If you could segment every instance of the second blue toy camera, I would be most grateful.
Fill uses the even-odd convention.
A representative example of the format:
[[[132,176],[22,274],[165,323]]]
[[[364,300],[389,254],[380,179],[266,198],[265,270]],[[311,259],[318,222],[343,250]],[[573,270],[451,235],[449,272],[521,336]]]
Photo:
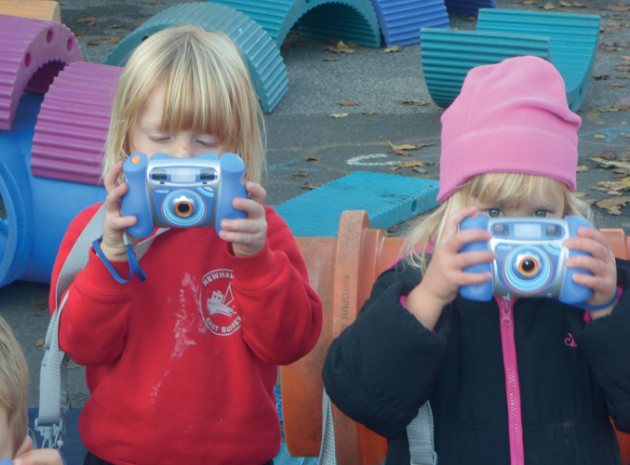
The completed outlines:
[[[209,226],[214,226],[218,234],[222,219],[244,218],[246,213],[233,208],[232,202],[235,197],[247,198],[247,193],[243,181],[245,167],[241,158],[233,153],[225,153],[219,156],[213,153],[206,153],[190,158],[176,158],[160,153],[153,156],[151,160],[143,153],[133,153],[123,163],[123,172],[129,188],[121,203],[121,216],[136,215],[137,223],[128,229],[129,234],[141,238],[151,235],[154,226],[182,228]]]
[[[460,225],[460,229],[480,229],[489,231],[493,236],[488,242],[473,242],[466,245],[461,251],[479,251],[490,250],[495,252],[497,256],[495,261],[464,268],[465,272],[491,272],[494,279],[478,285],[462,286],[459,291],[462,296],[471,300],[488,301],[495,295],[502,296],[520,296],[556,298],[562,302],[572,305],[585,304],[593,292],[588,288],[577,284],[572,278],[575,273],[591,274],[587,271],[566,267],[564,263],[567,257],[577,255],[588,255],[584,252],[566,248],[562,243],[569,237],[577,236],[577,229],[581,226],[593,228],[584,218],[577,216],[568,216],[563,219],[524,217],[509,217],[491,218],[486,215],[466,218]]]

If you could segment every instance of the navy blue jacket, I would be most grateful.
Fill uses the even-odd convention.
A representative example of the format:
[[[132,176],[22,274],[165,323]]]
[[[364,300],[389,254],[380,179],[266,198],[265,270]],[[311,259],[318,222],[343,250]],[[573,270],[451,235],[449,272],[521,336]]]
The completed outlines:
[[[473,302],[459,297],[444,309],[434,332],[428,330],[400,304],[400,296],[408,294],[422,278],[419,271],[402,262],[380,276],[357,319],[332,343],[323,368],[324,384],[331,399],[345,414],[389,439],[386,465],[410,465],[406,427],[426,400],[430,401],[434,415],[436,447],[439,465],[501,465],[510,463],[506,385],[500,329],[500,311],[496,302]],[[520,388],[524,456],[526,465],[619,465],[620,459],[611,418],[620,430],[630,432],[630,273],[630,262],[618,260],[618,282],[625,292],[611,315],[589,322],[585,322],[583,310],[550,299],[518,298],[513,307],[513,324]]]

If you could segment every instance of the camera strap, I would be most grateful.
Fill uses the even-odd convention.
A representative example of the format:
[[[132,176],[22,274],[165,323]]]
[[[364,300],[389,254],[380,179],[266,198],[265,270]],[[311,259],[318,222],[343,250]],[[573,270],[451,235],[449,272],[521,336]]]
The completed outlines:
[[[42,447],[62,448],[65,431],[64,415],[70,408],[69,396],[67,386],[67,365],[68,357],[59,347],[58,335],[59,323],[64,306],[70,293],[66,291],[78,272],[85,267],[88,261],[90,248],[97,237],[101,236],[105,214],[105,209],[102,204],[98,210],[82,231],[63,264],[57,280],[55,291],[55,309],[46,333],[44,345],[44,354],[40,368],[39,401],[38,416],[35,420],[35,429],[42,437]],[[153,240],[168,229],[160,228],[156,234],[137,244],[136,249],[133,255],[137,263],[148,250]]]

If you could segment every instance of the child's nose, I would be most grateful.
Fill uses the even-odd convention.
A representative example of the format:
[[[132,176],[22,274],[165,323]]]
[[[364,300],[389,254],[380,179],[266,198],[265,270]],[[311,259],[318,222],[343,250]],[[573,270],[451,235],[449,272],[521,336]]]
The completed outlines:
[[[176,147],[173,154],[172,155],[177,158],[189,158],[193,156],[192,149],[192,144],[189,142],[180,142]]]

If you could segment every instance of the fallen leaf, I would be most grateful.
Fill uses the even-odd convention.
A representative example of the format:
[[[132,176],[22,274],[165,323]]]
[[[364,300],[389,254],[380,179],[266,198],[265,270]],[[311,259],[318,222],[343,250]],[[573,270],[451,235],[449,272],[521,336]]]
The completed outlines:
[[[429,104],[430,102],[426,100],[418,99],[413,99],[409,100],[404,100],[400,102],[402,105],[415,106],[425,106]]]
[[[610,11],[617,12],[630,12],[630,5],[624,5],[618,4],[616,5],[612,5],[605,8],[606,9]]]
[[[107,38],[107,42],[113,45],[117,44],[121,41],[122,37],[120,36],[110,36]]]
[[[594,133],[593,138],[600,140],[606,139],[606,136],[603,134],[595,134]]]
[[[551,2],[547,2],[542,8],[545,10],[551,10],[555,9],[555,5]]]
[[[562,7],[571,7],[572,5],[572,3],[565,1],[561,0],[559,3],[559,6]]]
[[[309,173],[305,171],[297,171],[297,172],[292,175],[292,176],[294,179],[308,177],[309,175]]]
[[[585,172],[589,170],[589,167],[586,165],[580,165],[578,166],[577,167],[576,172],[580,173],[581,172]]]
[[[360,114],[367,116],[372,116],[377,114],[377,112],[373,110],[368,110],[364,111]]]
[[[305,161],[309,162],[313,162],[320,161],[321,159],[321,157],[314,156],[310,156],[305,159]]]
[[[343,41],[339,40],[340,41],[337,41],[335,45],[325,47],[324,50],[339,54],[350,54],[355,52],[355,49],[351,47]]]
[[[401,51],[402,49],[403,48],[399,45],[395,45],[391,47],[387,47],[383,49],[384,53],[396,53]]]
[[[625,196],[621,197],[616,197],[608,198],[595,202],[595,205],[602,209],[607,210],[609,214],[616,215],[621,215],[621,208],[625,206],[630,200],[630,196]]]
[[[600,191],[607,192],[608,194],[617,196],[626,191],[630,190],[630,177],[626,177],[616,181],[601,181],[597,183],[594,189]]]
[[[607,80],[611,77],[608,75],[593,75],[593,79],[596,80]]]
[[[389,168],[393,171],[403,168],[410,168],[414,171],[425,175],[428,171],[423,162],[418,160],[410,160],[404,161],[398,163]]]
[[[346,112],[337,112],[330,114],[331,117],[339,119],[347,117],[348,115],[348,113]]]
[[[43,346],[45,342],[44,338],[38,338],[35,342],[35,346],[39,347]]]
[[[595,161],[600,167],[608,169],[613,168],[617,168],[630,169],[630,161],[619,161],[612,159],[605,158],[601,156],[599,157],[591,157],[591,160]]]
[[[355,101],[344,101],[340,102],[337,102],[337,105],[343,107],[352,107],[359,106],[359,103]]]
[[[77,22],[83,24],[87,24],[85,25],[91,26],[95,25],[97,21],[96,17],[90,16],[92,17],[84,17],[77,19]]]
[[[320,184],[308,182],[307,182],[303,184],[302,189],[311,190],[318,188],[320,185]]]
[[[609,88],[614,89],[618,89],[627,87],[627,84],[618,83],[614,82],[616,83],[611,83],[609,86]]]

